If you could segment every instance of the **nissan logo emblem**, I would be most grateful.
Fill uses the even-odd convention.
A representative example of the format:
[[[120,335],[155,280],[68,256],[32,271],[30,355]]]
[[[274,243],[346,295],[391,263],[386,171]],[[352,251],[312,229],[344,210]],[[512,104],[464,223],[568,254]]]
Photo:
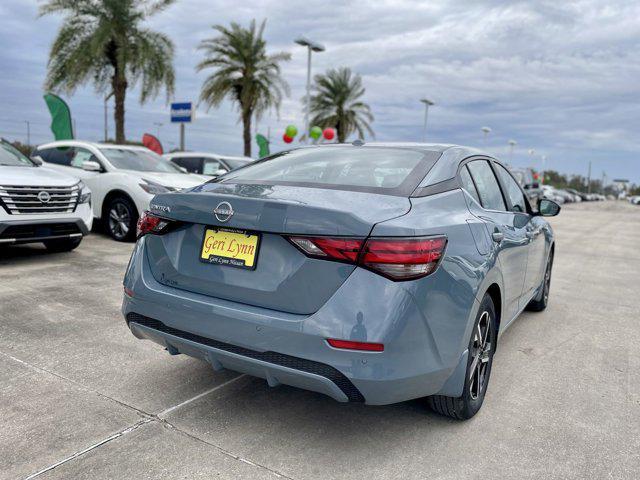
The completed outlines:
[[[217,206],[213,211],[217,220],[221,222],[226,222],[233,216],[234,212],[232,207],[230,203],[225,201],[218,204]]]
[[[43,203],[48,203],[51,199],[51,197],[49,193],[45,191],[40,191],[37,195],[38,200]]]

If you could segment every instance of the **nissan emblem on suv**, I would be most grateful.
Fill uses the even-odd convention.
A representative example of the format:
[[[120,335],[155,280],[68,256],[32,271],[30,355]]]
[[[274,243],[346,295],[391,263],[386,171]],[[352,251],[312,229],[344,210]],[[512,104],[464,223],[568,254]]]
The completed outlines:
[[[230,203],[223,201],[217,205],[217,206],[213,211],[217,220],[223,223],[227,221],[233,216],[234,212],[232,207]]]
[[[47,203],[49,202],[51,198],[50,194],[46,191],[40,191],[37,195],[37,197],[41,203]]]

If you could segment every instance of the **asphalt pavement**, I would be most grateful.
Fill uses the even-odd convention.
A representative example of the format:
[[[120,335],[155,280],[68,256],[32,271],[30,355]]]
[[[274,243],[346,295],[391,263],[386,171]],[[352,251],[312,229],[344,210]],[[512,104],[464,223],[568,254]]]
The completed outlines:
[[[494,361],[489,388],[482,411],[469,422],[457,422],[430,412],[422,400],[382,407],[338,403],[322,395],[285,386],[270,389],[264,380],[228,372],[214,372],[207,364],[181,355],[173,358],[157,345],[133,338],[121,317],[122,277],[133,245],[117,243],[98,233],[88,236],[74,253],[49,254],[40,246],[0,247],[0,478],[79,479],[127,478],[314,479],[552,479],[595,478],[636,479],[640,477],[640,207],[612,201],[569,205],[551,222],[558,236],[549,308],[543,313],[524,313],[502,337]]]

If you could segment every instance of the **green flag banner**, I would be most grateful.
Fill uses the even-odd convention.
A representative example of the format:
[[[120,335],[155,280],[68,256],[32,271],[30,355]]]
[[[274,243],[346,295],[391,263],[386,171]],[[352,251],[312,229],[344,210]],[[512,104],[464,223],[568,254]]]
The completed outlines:
[[[50,93],[44,94],[44,99],[52,116],[51,129],[56,140],[68,140],[74,138],[71,115],[68,105],[58,96]]]
[[[259,147],[259,158],[262,158],[268,156],[270,152],[269,149],[269,142],[267,138],[260,134],[256,134],[256,140]]]

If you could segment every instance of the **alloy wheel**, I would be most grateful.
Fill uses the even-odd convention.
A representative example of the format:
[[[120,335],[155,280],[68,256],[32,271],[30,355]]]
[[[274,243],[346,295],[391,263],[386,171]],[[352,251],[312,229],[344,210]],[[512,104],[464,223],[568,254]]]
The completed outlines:
[[[126,237],[130,229],[131,215],[128,207],[123,202],[115,202],[111,207],[109,214],[109,228],[114,237],[120,240]]]
[[[475,329],[471,350],[472,362],[469,371],[469,390],[470,396],[473,400],[477,400],[485,390],[488,378],[489,364],[492,346],[491,341],[492,334],[491,329],[491,318],[488,311],[484,311],[481,315]]]

